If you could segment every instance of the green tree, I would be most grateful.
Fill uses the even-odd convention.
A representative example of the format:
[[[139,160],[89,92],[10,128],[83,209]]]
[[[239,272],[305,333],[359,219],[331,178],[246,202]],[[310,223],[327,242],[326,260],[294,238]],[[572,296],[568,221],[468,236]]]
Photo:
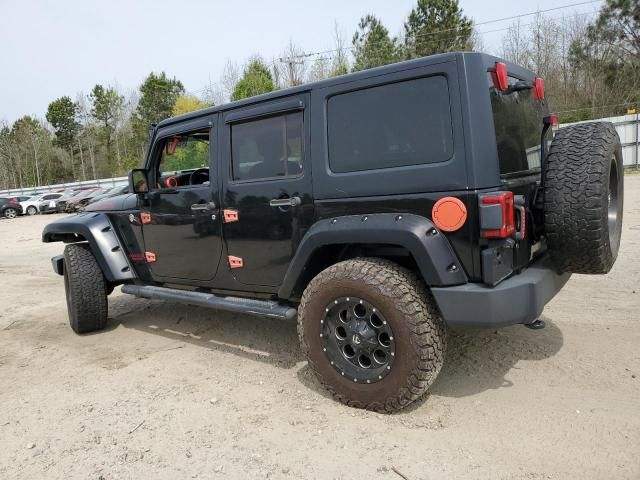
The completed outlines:
[[[640,101],[640,22],[640,0],[607,0],[595,21],[587,27],[586,34],[574,41],[570,51],[570,61],[573,67],[581,73],[585,87],[588,93],[588,103],[592,117],[601,117],[625,113],[627,105],[637,105]]]
[[[171,116],[175,104],[178,97],[185,94],[184,84],[175,78],[168,78],[165,72],[158,74],[152,72],[144,81],[139,88],[140,96],[136,111],[136,115],[139,126],[146,132],[150,125],[156,124],[162,120]]]
[[[399,60],[399,51],[396,38],[391,38],[388,31],[378,18],[370,14],[361,19],[352,40],[355,61],[352,70],[357,71],[393,63]]]
[[[191,95],[180,95],[176,100],[172,109],[172,115],[175,116],[199,110],[203,109],[207,107],[212,106],[202,101],[196,97]]]
[[[139,155],[143,155],[148,139],[148,133],[151,125],[159,123],[160,121],[173,115],[173,109],[177,99],[186,92],[182,83],[175,78],[169,78],[164,71],[159,74],[151,72],[139,87],[140,97],[132,119],[132,125]]]
[[[96,84],[89,95],[91,106],[90,115],[97,121],[101,128],[101,134],[105,143],[107,164],[111,165],[112,161],[112,157],[111,153],[112,149],[113,135],[116,128],[117,120],[124,103],[124,98],[118,94],[116,90],[110,87],[106,88],[103,85]]]
[[[467,50],[471,50],[473,28],[471,20],[463,14],[462,10],[459,6],[458,0],[418,0],[416,7],[411,11],[404,25],[405,38],[404,42],[405,58],[410,59],[445,52]]]
[[[66,95],[55,100],[49,104],[46,116],[47,121],[53,126],[55,134],[55,143],[59,146],[66,149],[72,148],[74,142],[77,134],[80,128],[80,124],[76,121],[77,111],[77,105]]]
[[[269,92],[275,90],[273,78],[266,64],[259,58],[254,58],[245,68],[241,79],[236,84],[232,93],[231,100],[233,101]]]
[[[15,121],[12,127],[11,134],[15,140],[18,150],[17,155],[20,162],[23,175],[20,183],[40,186],[45,176],[44,166],[45,167],[46,151],[51,142],[49,133],[43,126],[41,122],[30,116],[24,116]]]

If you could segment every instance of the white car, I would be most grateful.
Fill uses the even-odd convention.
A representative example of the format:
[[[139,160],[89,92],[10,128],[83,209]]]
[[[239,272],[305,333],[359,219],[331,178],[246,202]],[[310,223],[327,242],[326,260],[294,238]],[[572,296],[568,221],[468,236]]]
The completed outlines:
[[[55,200],[62,196],[62,193],[48,193],[44,194],[41,194],[29,197],[27,200],[19,202],[23,209],[24,214],[29,215],[34,215],[39,213],[39,204],[44,201],[48,201]]]

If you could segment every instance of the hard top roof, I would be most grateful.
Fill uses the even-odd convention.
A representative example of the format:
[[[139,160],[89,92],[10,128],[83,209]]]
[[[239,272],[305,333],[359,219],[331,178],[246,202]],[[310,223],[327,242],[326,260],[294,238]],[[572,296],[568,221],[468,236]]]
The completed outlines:
[[[433,55],[373,68],[298,86],[275,91],[224,104],[188,113],[162,120],[157,126],[159,128],[176,123],[208,115],[222,111],[226,111],[245,106],[309,91],[313,89],[322,88],[400,71],[422,67],[454,60],[458,56],[485,56],[487,60],[496,58],[487,54],[475,52],[453,52]]]

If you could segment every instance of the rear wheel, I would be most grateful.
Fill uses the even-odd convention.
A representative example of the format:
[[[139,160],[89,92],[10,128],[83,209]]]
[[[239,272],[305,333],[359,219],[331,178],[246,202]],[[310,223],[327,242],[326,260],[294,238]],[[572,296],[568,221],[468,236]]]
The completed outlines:
[[[599,274],[609,272],[617,257],[620,245],[623,210],[623,186],[624,180],[621,144],[617,133],[612,123],[594,122],[565,127],[557,132],[550,149],[546,166],[544,199],[544,220],[547,243],[553,262],[559,270],[572,273]]]
[[[37,214],[37,208],[34,206],[29,206],[26,211],[27,214],[31,216]]]
[[[12,219],[16,218],[17,216],[17,210],[13,208],[7,208],[4,210],[4,214],[5,218]]]
[[[350,406],[388,413],[402,409],[423,395],[435,379],[443,364],[446,336],[444,325],[430,295],[422,283],[409,271],[392,262],[379,259],[361,258],[338,263],[328,268],[313,279],[305,290],[298,312],[298,334],[311,368],[319,380],[336,399]]]
[[[76,334],[85,333],[103,329],[106,325],[108,308],[107,301],[107,287],[105,279],[97,262],[87,244],[73,244],[66,246],[64,253],[64,280],[70,325]]]

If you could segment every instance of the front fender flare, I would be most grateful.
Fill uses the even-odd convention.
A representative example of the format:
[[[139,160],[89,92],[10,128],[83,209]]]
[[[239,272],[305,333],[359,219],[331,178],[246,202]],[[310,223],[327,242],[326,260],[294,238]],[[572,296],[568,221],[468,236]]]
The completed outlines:
[[[384,213],[379,214],[344,216],[320,220],[313,225],[304,236],[288,269],[283,282],[278,292],[279,297],[285,299],[291,298],[293,291],[309,260],[317,249],[327,245],[338,244],[374,244],[402,246],[411,253],[425,282],[430,286],[445,286],[466,284],[468,280],[460,262],[447,239],[429,219],[417,215]]]
[[[87,241],[106,279],[112,283],[120,283],[134,278],[135,275],[122,246],[107,215],[102,213],[85,213],[68,217],[52,222],[45,227],[42,234],[42,241],[46,243],[57,242],[73,243]]]

